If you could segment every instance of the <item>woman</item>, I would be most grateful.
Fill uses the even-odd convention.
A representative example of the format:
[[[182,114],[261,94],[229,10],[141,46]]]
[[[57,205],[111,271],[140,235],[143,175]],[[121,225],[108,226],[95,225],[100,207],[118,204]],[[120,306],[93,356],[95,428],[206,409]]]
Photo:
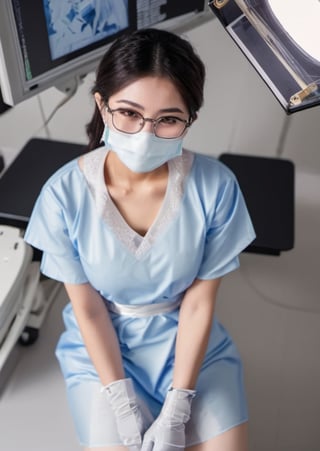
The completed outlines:
[[[60,169],[45,185],[36,204],[25,238],[32,245],[43,250],[42,269],[43,273],[64,283],[71,302],[64,310],[65,330],[57,346],[57,354],[66,382],[69,402],[80,443],[87,449],[114,450],[172,451],[186,449],[194,451],[245,451],[247,415],[240,358],[231,338],[214,317],[215,300],[222,276],[238,267],[238,255],[255,237],[243,198],[233,174],[215,159],[181,149],[183,138],[196,119],[203,100],[204,66],[187,41],[166,31],[147,29],[120,37],[106,53],[99,66],[93,91],[96,103],[94,115],[87,129],[90,140],[90,152]]]

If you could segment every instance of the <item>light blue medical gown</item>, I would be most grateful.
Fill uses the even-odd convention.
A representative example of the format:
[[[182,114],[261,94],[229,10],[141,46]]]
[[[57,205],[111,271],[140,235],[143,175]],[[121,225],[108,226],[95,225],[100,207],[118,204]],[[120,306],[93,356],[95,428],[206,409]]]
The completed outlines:
[[[108,149],[100,148],[84,155],[82,170],[75,159],[55,173],[44,186],[36,203],[25,237],[27,242],[43,251],[41,270],[48,277],[70,284],[90,283],[106,301],[106,306],[111,303],[135,306],[176,302],[182,299],[185,291],[195,279],[212,279],[220,277],[238,267],[238,255],[256,236],[242,195],[234,175],[222,163],[211,157],[184,151],[182,155],[169,161],[168,185],[162,206],[146,236],[141,236],[126,223],[110,197],[104,181],[104,164]],[[187,426],[187,442],[189,446],[203,441],[247,420],[247,411],[243,385],[241,361],[232,340],[221,324],[215,318],[207,351],[197,383],[197,396],[194,400],[191,419]],[[143,316],[110,312],[120,344],[126,376],[133,379],[137,393],[143,405],[148,407],[154,417],[158,414],[166,393],[172,381],[175,342],[179,311],[177,307],[172,311]],[[56,351],[66,383],[69,400],[80,442],[87,446],[100,446],[120,443],[104,394],[100,393],[100,385],[97,374],[87,354],[70,303],[64,309],[65,331],[60,338]]]

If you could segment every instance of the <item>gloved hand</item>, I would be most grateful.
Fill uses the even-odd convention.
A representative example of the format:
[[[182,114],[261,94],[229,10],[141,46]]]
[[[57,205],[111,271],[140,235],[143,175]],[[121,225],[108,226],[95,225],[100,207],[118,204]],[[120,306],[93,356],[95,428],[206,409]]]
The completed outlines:
[[[164,404],[158,417],[147,431],[144,437],[141,451],[177,451],[185,448],[185,425],[190,418],[192,400],[197,392],[193,390],[177,389],[171,389],[167,394]]]
[[[132,451],[137,451],[141,449],[142,435],[145,430],[144,420],[135,395],[132,379],[128,378],[116,381],[102,388],[101,391],[105,392],[115,416],[118,432],[123,444],[127,446]]]

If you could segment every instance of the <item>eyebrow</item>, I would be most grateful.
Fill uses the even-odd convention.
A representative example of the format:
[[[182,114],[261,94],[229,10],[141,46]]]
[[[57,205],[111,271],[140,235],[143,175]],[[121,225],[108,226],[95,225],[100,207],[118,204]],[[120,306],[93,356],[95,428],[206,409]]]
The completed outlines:
[[[145,108],[141,105],[135,102],[129,100],[123,99],[119,99],[121,100],[117,100],[116,103],[124,103],[130,106],[143,110],[145,110]],[[177,107],[169,107],[171,108],[167,108],[161,109],[160,108],[159,113],[180,113],[185,114],[186,112]]]

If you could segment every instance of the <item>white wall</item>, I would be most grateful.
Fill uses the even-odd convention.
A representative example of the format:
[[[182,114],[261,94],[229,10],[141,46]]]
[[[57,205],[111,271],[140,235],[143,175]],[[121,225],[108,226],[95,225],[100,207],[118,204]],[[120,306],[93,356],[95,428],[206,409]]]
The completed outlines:
[[[202,153],[217,155],[224,151],[273,156],[280,150],[284,157],[293,160],[296,170],[296,241],[294,250],[284,253],[279,257],[245,254],[241,256],[241,269],[225,278],[219,298],[218,313],[235,338],[244,359],[251,421],[251,451],[319,451],[320,392],[316,381],[320,380],[319,346],[320,342],[319,314],[320,310],[318,257],[320,249],[319,231],[320,227],[320,158],[319,139],[320,107],[297,113],[288,118],[277,101],[217,21],[213,21],[192,31],[188,35],[206,64],[208,73],[205,104],[198,119],[186,139],[186,146]],[[38,136],[67,141],[86,143],[84,127],[91,115],[93,104],[89,94],[93,78],[91,73],[73,99],[59,111],[46,129],[41,129],[44,120],[63,97],[57,90],[52,89],[12,109],[0,117],[0,147],[9,163],[30,137]]]

